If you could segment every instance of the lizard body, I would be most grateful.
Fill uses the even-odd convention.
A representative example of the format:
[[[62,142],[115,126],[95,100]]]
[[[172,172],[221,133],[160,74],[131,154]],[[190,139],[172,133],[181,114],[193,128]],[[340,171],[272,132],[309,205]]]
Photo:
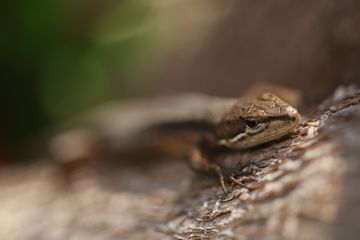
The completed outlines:
[[[212,163],[211,158],[212,153],[219,151],[243,151],[283,137],[293,131],[300,124],[300,115],[296,109],[272,93],[265,93],[256,98],[225,99],[196,95],[190,95],[170,101],[158,101],[122,106],[112,106],[97,112],[92,119],[96,119],[98,133],[107,139],[107,150],[115,152],[127,149],[147,149],[140,146],[155,146],[166,145],[178,138],[183,142],[187,142],[191,149],[190,165],[198,171],[215,173],[219,176],[225,192],[223,171],[219,165]],[[52,144],[53,154],[58,159],[64,158],[61,153],[70,146],[85,145],[73,142],[80,137],[70,133],[55,138]],[[76,157],[67,154],[64,162],[70,162],[82,155],[77,153]]]

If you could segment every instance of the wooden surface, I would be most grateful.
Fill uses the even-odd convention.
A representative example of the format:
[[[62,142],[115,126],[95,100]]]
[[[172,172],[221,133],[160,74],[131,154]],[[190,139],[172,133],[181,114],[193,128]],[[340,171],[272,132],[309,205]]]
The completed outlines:
[[[217,180],[193,173],[184,162],[177,159],[153,160],[146,162],[119,162],[110,164],[104,159],[101,165],[86,164],[75,171],[69,176],[65,176],[58,166],[45,159],[31,166],[13,167],[2,170],[0,182],[0,239],[146,239],[352,239],[359,234],[358,223],[360,212],[359,190],[360,154],[359,144],[360,128],[360,91],[354,87],[339,87],[334,94],[315,109],[306,111],[302,126],[288,139],[271,144],[262,148],[244,153],[239,157],[252,159],[257,165],[250,174],[256,181],[246,183],[246,187],[228,186],[231,191],[230,196],[224,196]]]

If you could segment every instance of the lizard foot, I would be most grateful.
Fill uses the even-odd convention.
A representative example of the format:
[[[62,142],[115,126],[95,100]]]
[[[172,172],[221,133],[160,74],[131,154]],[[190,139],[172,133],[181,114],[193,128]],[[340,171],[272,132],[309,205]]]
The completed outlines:
[[[213,171],[218,175],[221,186],[223,191],[225,195],[228,195],[228,193],[227,189],[225,185],[224,175],[221,169],[221,167],[215,164],[211,164],[210,163],[209,168]]]
[[[251,182],[256,181],[256,178],[252,176],[242,176],[239,178],[235,178],[234,176],[230,176],[229,178],[231,182],[243,188],[247,188],[249,187],[245,184],[248,182]]]

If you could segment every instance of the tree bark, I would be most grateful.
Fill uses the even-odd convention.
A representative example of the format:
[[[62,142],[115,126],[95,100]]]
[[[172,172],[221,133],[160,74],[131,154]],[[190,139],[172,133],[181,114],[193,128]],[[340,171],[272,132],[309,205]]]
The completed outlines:
[[[104,164],[100,169],[89,163],[84,165],[65,178],[58,166],[45,160],[31,166],[13,167],[2,170],[0,185],[0,239],[173,239],[355,239],[360,233],[357,226],[360,213],[358,182],[360,174],[359,160],[360,152],[359,144],[360,126],[360,91],[355,86],[339,87],[333,95],[315,108],[305,112],[303,122],[298,131],[289,138],[241,155],[256,163],[250,171],[251,181],[245,181],[243,186],[229,186],[231,193],[225,197],[217,181],[194,173],[179,159],[151,160],[141,163],[120,163],[116,165]]]

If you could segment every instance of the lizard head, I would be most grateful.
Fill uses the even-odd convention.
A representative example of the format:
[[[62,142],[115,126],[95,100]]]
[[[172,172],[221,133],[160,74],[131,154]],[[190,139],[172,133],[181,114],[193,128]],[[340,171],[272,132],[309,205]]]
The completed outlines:
[[[300,115],[296,109],[275,95],[270,93],[265,93],[255,99],[239,100],[228,113],[224,115],[217,127],[218,144],[234,149],[244,149],[249,148],[278,139],[286,135],[295,129],[300,124]]]

